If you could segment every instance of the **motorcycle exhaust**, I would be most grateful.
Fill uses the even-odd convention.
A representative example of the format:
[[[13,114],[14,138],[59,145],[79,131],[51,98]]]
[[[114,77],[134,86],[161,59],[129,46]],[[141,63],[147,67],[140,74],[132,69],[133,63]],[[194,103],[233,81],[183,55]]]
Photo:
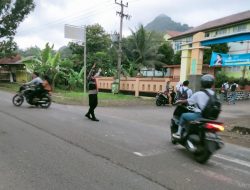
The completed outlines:
[[[197,146],[195,145],[200,143],[200,137],[197,135],[190,135],[187,140],[187,147],[190,152],[196,152],[197,150]]]
[[[44,103],[48,103],[45,101],[40,101],[36,102],[41,104]]]

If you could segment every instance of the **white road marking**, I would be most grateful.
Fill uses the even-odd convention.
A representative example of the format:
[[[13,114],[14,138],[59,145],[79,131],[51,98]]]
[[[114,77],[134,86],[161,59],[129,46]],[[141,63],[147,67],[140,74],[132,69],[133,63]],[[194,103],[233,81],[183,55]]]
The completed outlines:
[[[249,189],[250,188],[250,184],[249,183],[245,183],[241,181],[236,180],[232,178],[216,172],[210,171],[212,170],[202,169],[195,169],[194,172],[202,174],[205,176],[209,177],[209,178],[217,180],[223,182],[243,188]]]
[[[246,175],[250,176],[250,172],[247,170],[241,169],[237,167],[229,165],[227,165],[223,163],[216,161],[210,160],[209,162],[214,164],[215,166],[219,166],[225,169],[226,170],[231,169],[229,170],[233,170],[237,172],[244,173]]]
[[[134,152],[132,153],[138,156],[144,157],[146,155],[141,154],[143,153],[138,152]]]
[[[217,155],[214,155],[214,157],[225,160],[231,162],[244,166],[245,166],[250,168],[250,162],[242,160],[235,158],[234,158],[227,156],[219,154],[215,154]]]

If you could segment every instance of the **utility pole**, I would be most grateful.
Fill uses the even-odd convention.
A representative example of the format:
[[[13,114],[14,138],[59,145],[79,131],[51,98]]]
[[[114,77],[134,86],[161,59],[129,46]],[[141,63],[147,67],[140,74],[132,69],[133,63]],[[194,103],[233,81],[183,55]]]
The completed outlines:
[[[86,49],[87,47],[86,34],[87,36],[86,31],[86,26],[84,26],[84,67],[83,65],[84,73],[84,93],[88,92],[87,91],[87,86],[86,88],[87,85],[87,83],[86,76],[87,78],[86,71],[87,73],[86,68],[86,63],[87,65],[86,61],[87,63],[86,59],[87,61],[86,56]]]
[[[120,16],[120,26],[119,41],[118,58],[117,72],[118,88],[118,92],[120,89],[120,81],[121,67],[122,51],[122,34],[123,20],[124,16],[127,20],[128,18],[129,20],[130,16],[126,14],[124,14],[124,7],[128,7],[128,3],[125,4],[124,5],[122,0],[121,1],[119,4],[117,1],[118,0],[115,0],[115,4],[119,5],[121,7],[121,11],[119,13],[117,10],[116,14]]]

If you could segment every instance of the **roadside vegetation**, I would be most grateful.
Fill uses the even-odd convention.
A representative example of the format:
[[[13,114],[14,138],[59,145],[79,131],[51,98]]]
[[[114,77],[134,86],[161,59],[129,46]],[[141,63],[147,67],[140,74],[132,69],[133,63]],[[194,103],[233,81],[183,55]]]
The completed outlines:
[[[84,49],[82,44],[71,42],[66,46],[61,47],[59,50],[54,50],[53,44],[46,43],[43,49],[35,46],[25,49],[19,49],[13,40],[18,26],[29,13],[34,10],[35,6],[34,0],[26,0],[25,2],[13,1],[14,3],[7,1],[0,2],[0,16],[4,27],[0,28],[0,58],[9,57],[18,54],[22,56],[22,61],[25,65],[25,69],[30,73],[35,71],[40,73],[42,77],[48,75],[54,91],[54,100],[60,102],[68,102],[85,104],[87,101],[87,95],[85,95],[78,89],[83,89],[83,81]],[[164,73],[168,72],[162,67],[165,65],[180,64],[181,60],[181,52],[174,52],[170,43],[164,39],[165,33],[154,32],[146,30],[143,25],[139,25],[136,29],[131,29],[131,35],[122,39],[122,76],[135,77],[141,68],[160,70]],[[98,24],[86,26],[87,66],[87,74],[94,63],[96,63],[96,67],[102,69],[101,76],[114,77],[117,75],[118,46],[117,35],[107,33],[102,26]],[[140,102],[141,98],[136,98],[132,96],[107,94],[108,93],[99,93],[100,104],[111,104],[111,102],[115,102],[120,105],[127,103],[129,105],[135,101]],[[209,63],[211,52],[219,50],[225,53],[230,49],[226,44],[212,46],[210,50],[205,50],[204,55],[204,63]],[[17,91],[18,87],[17,85],[0,84],[0,88],[10,91]],[[219,88],[226,79],[223,73],[217,72],[218,73],[216,86]],[[244,78],[247,72],[243,69],[243,79],[239,83],[244,85],[248,83]],[[144,99],[142,102],[145,103]]]
[[[106,93],[100,92],[98,95],[99,106],[109,106],[107,107],[116,106],[134,106],[149,105],[153,105],[154,103],[154,99],[150,98],[146,98],[136,97],[129,95],[118,94]],[[60,103],[60,104],[81,105],[88,105],[88,94],[84,94],[82,90],[70,91],[56,88],[53,92],[52,94],[52,98],[53,102]],[[7,92],[15,93],[17,92],[20,86],[20,84],[14,83],[0,83],[0,90],[9,91]]]

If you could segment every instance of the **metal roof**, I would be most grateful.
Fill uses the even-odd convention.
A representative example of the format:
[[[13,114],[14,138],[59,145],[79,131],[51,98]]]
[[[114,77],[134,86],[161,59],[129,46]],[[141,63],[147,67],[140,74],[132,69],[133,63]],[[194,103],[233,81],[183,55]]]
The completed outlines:
[[[216,28],[223,27],[227,25],[231,25],[237,23],[246,21],[250,21],[250,10],[247,11],[235,14],[218,19],[211,21],[210,21],[199,26],[193,28],[189,30],[178,35],[174,36],[171,38],[169,39],[174,39],[179,38],[181,37],[190,35],[198,32],[211,30]]]
[[[17,55],[12,57],[6,58],[4,58],[0,59],[0,65],[10,65],[19,64],[23,64],[21,61],[20,63],[21,57],[20,55]]]

